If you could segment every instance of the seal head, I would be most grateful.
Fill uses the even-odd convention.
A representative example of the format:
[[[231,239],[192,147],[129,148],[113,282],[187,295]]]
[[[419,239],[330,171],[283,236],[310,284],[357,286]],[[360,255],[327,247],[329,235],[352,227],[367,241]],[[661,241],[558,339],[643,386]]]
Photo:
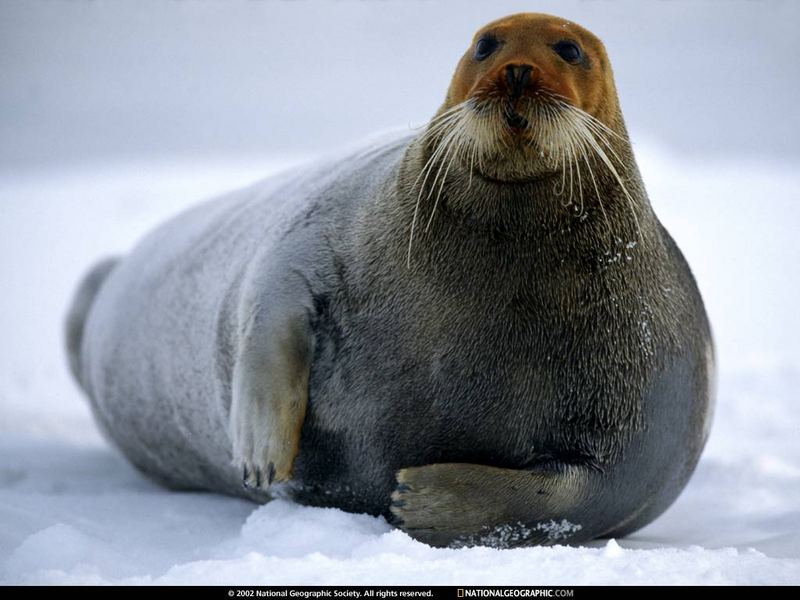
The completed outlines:
[[[459,158],[473,173],[495,181],[508,182],[525,181],[556,173],[578,153],[586,131],[620,132],[622,125],[616,91],[609,60],[602,42],[589,31],[569,21],[545,14],[527,13],[513,15],[490,23],[478,31],[458,64],[444,103],[432,123],[432,138],[454,131],[453,123],[460,132],[447,141],[460,147]]]

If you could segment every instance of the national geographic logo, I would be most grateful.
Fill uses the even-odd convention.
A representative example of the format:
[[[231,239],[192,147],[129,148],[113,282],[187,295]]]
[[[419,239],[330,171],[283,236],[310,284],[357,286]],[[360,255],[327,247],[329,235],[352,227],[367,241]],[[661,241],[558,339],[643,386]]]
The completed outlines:
[[[462,598],[490,598],[494,597],[503,598],[523,597],[528,598],[569,598],[574,597],[574,589],[528,588],[485,589],[477,588],[458,588],[457,593],[457,597]]]

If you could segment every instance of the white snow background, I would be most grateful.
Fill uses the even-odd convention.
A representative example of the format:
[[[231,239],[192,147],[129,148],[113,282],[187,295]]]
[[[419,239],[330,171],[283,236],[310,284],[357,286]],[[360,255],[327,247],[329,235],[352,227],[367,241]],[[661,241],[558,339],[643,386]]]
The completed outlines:
[[[291,2],[205,3],[183,2],[9,2],[0,3],[0,209],[0,583],[323,584],[758,584],[800,583],[800,323],[797,312],[800,265],[800,123],[798,119],[798,2],[712,2]],[[128,249],[144,232],[183,207],[388,126],[420,125],[436,110],[456,62],[474,30],[490,19],[521,10],[541,10],[567,16],[597,32],[608,46],[637,156],[653,205],[693,266],[714,327],[719,361],[718,404],[710,441],[693,479],[677,502],[658,520],[628,538],[571,547],[510,549],[431,549],[390,528],[382,519],[276,501],[263,507],[213,494],[168,492],[143,479],[97,432],[87,407],[68,374],[62,348],[62,319],[78,278],[96,258]]]

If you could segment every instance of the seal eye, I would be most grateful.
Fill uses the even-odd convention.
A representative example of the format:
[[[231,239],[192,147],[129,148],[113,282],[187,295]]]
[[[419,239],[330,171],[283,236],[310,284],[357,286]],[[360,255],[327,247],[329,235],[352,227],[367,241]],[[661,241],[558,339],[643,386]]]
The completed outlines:
[[[565,61],[571,64],[575,64],[581,62],[583,58],[583,55],[579,46],[574,42],[565,40],[558,42],[552,46],[553,50]]]
[[[498,41],[494,36],[487,35],[480,38],[477,42],[475,48],[474,56],[476,60],[481,61],[485,59],[495,51],[499,45]]]

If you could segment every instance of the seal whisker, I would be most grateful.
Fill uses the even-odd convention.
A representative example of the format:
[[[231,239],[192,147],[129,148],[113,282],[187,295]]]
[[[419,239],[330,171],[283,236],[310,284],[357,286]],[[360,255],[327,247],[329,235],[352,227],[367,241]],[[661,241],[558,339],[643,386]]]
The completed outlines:
[[[469,168],[468,189],[471,189],[475,162],[476,154],[478,147],[478,143],[474,136],[471,140],[471,150],[470,157]]]
[[[410,268],[411,262],[411,255],[414,237],[419,210],[420,205],[426,182],[434,164],[435,164],[435,159],[440,147],[437,147],[437,150],[430,157],[422,168],[419,175],[413,185],[416,186],[418,181],[424,174],[424,178],[420,186],[420,189],[415,204],[409,238],[409,241],[407,255],[407,267]]]
[[[450,140],[455,133],[455,128],[442,135],[435,149],[423,167],[419,175],[412,186],[414,188],[422,177],[422,184],[420,188],[419,197],[421,198],[426,186],[427,180],[433,169],[450,142]]]
[[[567,110],[571,117],[576,118],[580,126],[587,128],[595,139],[599,139],[616,160],[621,167],[624,167],[626,163],[617,153],[607,136],[610,135],[622,140],[626,139],[612,130],[599,120],[580,109],[566,102],[562,102],[562,106]]]
[[[447,130],[463,119],[468,110],[471,105],[471,101],[465,101],[448,110],[431,120],[427,129],[421,138],[422,143],[436,143],[437,137],[441,143],[441,140],[446,134]]]
[[[571,114],[578,118],[581,126],[589,130],[595,138],[600,140],[608,149],[620,165],[624,167],[625,163],[618,155],[607,137],[606,138],[605,130],[599,128],[597,124],[586,118],[584,114],[574,112]]]
[[[435,158],[436,152],[434,152],[428,159],[421,169],[418,176],[412,185],[412,189],[416,187],[420,179],[424,176],[415,204],[409,238],[409,241],[407,255],[407,268],[410,268],[411,260],[411,254],[416,225],[418,217],[419,209],[424,188],[426,182]]]
[[[599,190],[597,183],[586,149],[586,143],[580,145],[580,150],[590,176],[595,192],[598,204],[604,219],[609,236],[609,245],[613,239],[613,231],[602,201],[602,196]]]
[[[509,142],[507,132],[502,117],[505,112],[504,107],[500,106],[500,110],[492,110],[490,113],[489,122],[491,129],[492,138],[496,143],[499,142],[502,146],[502,151],[507,151],[509,148]],[[500,103],[496,101],[492,103],[496,105]]]
[[[566,191],[567,177],[567,164],[568,156],[562,140],[560,139],[558,144],[556,145],[558,156],[558,164],[560,165],[561,173],[561,186],[558,195],[560,196],[564,196]],[[552,110],[551,115],[554,125],[559,117]],[[559,131],[557,127],[555,131]]]
[[[444,146],[448,144],[450,134],[456,129],[461,127],[466,118],[470,117],[474,104],[470,99],[459,104],[455,107],[446,112],[452,113],[435,125],[431,127],[424,137],[424,141],[429,141],[436,144],[436,149],[432,152],[431,156],[425,166],[427,167],[438,160],[437,151],[442,151]],[[414,184],[415,187],[420,178],[419,176]]]
[[[464,150],[467,154],[469,158],[469,174],[468,189],[471,188],[473,174],[476,160],[480,169],[480,157],[482,153],[482,148],[485,142],[485,127],[481,119],[476,112],[475,100],[471,99],[467,102],[469,110],[465,111],[463,126],[464,130],[469,133],[464,144]]]
[[[441,147],[442,139],[440,139],[431,155],[420,170],[419,174],[413,183],[411,187],[413,189],[417,187],[417,185],[423,177],[426,177],[435,161],[437,154]],[[439,137],[441,138],[446,138],[448,134],[443,132],[441,136],[438,134],[429,137],[434,138]],[[422,137],[420,141],[423,142],[427,141],[428,135],[426,132],[426,135]]]
[[[429,129],[430,128],[451,117],[459,114],[470,101],[468,100],[457,104],[450,108],[443,111],[439,114],[433,117],[426,125]]]
[[[566,128],[562,128],[559,132],[560,139],[559,144],[561,150],[563,154],[563,172],[565,180],[568,184],[566,189],[568,193],[562,201],[562,205],[566,207],[572,203],[573,192],[574,188],[573,177],[573,161],[572,142],[568,137]]]
[[[586,139],[590,146],[606,166],[619,185],[624,196],[625,196],[637,229],[639,239],[641,242],[644,238],[635,207],[635,203],[616,168],[603,149],[598,143],[593,136],[589,135]]]
[[[424,129],[429,130],[432,126],[436,125],[441,121],[452,115],[452,113],[458,112],[462,108],[461,105],[465,103],[460,103],[456,105],[447,109],[436,115],[428,121],[417,127],[412,127],[411,130],[420,130]]]
[[[544,108],[543,120],[546,124],[547,131],[546,144],[557,169],[561,171],[561,182],[560,189],[556,183],[553,187],[553,192],[555,196],[561,196],[564,194],[566,185],[566,169],[565,154],[562,147],[564,145],[555,143],[553,132],[559,130],[556,126],[558,116],[555,112],[555,108],[548,104]]]
[[[459,111],[453,114],[446,115],[446,118],[439,121],[434,124],[433,122],[425,133],[424,137],[428,140],[434,139],[454,123],[462,118],[463,107],[459,106]]]
[[[465,122],[464,127],[470,134],[463,145],[465,157],[467,163],[468,175],[468,180],[467,189],[471,190],[475,165],[476,155],[478,151],[479,142],[478,137],[481,133],[481,127],[477,126],[473,123],[474,117],[470,113],[469,120],[469,127]]]
[[[412,185],[412,190],[422,180],[414,209],[409,237],[407,256],[407,267],[410,268],[411,256],[421,200],[426,188],[427,182],[436,164],[442,157],[446,158],[446,153],[454,138],[463,126],[463,119],[468,110],[472,107],[472,103],[468,100],[457,105],[446,112],[450,114],[432,129],[436,132],[433,136],[429,136],[429,130],[423,137],[424,142],[430,137],[434,138],[439,137],[435,150],[431,154]],[[431,197],[441,170],[441,165],[428,192],[427,200]],[[450,130],[446,131],[449,126]]]
[[[567,145],[565,145],[566,156],[565,161],[569,168],[569,197],[566,206],[571,206],[573,202],[573,192],[574,188],[573,177],[573,163],[575,162],[573,145],[571,140],[567,139]]]
[[[455,129],[455,135],[449,144],[449,146],[441,161],[439,169],[432,185],[432,191],[435,186],[443,167],[447,165],[444,171],[436,198],[432,210],[425,228],[425,232],[428,232],[440,200],[443,191],[447,176],[454,160],[457,156],[460,148],[460,141],[463,134],[463,123],[462,127]]]
[[[573,151],[573,159],[575,163],[575,167],[576,171],[579,197],[579,206],[578,217],[582,216],[584,211],[583,184],[580,165],[577,154],[577,148],[579,148],[579,144],[573,139],[573,143],[572,147]]]
[[[435,163],[438,163],[439,166],[427,196],[428,201],[431,198],[436,187],[443,169],[448,162],[448,158],[450,155],[455,142],[461,134],[462,128],[457,124],[448,134],[446,138],[441,143],[436,155]]]
[[[617,138],[621,141],[627,142],[626,138],[615,131],[598,119],[576,106],[568,102],[564,102],[568,110],[577,115],[582,119],[593,124],[598,128],[607,134]]]
[[[566,139],[565,147],[569,155],[570,163],[574,163],[577,182],[580,206],[578,215],[582,217],[585,213],[585,202],[583,192],[583,179],[580,164],[582,158],[585,165],[598,198],[598,202],[611,236],[611,228],[599,191],[594,173],[586,151],[588,143],[587,137],[592,135],[590,130],[588,130],[574,113],[568,111],[563,113],[560,117],[568,122],[561,129]],[[570,205],[572,198],[572,190],[570,190]]]

